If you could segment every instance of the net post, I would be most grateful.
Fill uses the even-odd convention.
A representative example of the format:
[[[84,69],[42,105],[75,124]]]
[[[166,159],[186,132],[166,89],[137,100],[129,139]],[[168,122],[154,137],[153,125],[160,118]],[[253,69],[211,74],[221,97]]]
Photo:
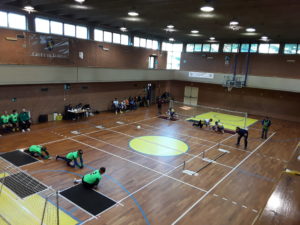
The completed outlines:
[[[5,183],[6,174],[5,170],[4,172],[3,175],[4,173],[3,179],[1,183],[2,183],[0,189],[0,195],[1,195],[4,183]]]
[[[186,162],[184,160],[183,165],[183,169],[184,171],[185,167]]]
[[[45,202],[42,216],[41,221],[41,225],[43,225],[44,220],[46,211],[47,204],[48,200],[48,195],[45,199]]]
[[[56,205],[57,215],[57,225],[59,225],[60,221],[59,214],[59,193],[60,192],[56,191],[56,199],[57,207]]]
[[[244,124],[244,129],[246,129],[247,125],[247,118],[248,116],[246,111],[245,115]]]
[[[202,154],[202,158],[205,158],[205,149]]]

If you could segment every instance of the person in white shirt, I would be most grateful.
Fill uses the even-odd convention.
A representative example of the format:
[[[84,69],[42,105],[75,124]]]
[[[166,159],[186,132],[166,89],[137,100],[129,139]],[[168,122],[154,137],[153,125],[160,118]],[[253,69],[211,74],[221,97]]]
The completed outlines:
[[[118,114],[119,110],[119,102],[117,98],[115,98],[114,102],[113,100],[114,111],[115,109],[115,114]]]

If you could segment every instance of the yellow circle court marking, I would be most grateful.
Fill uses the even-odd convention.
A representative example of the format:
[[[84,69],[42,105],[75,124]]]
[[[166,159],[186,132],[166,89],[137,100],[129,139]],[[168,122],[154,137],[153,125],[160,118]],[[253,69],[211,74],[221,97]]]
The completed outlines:
[[[132,139],[129,143],[129,147],[138,152],[150,155],[161,156],[174,156],[182,154],[188,151],[189,147],[186,143],[182,141],[177,139],[164,136],[143,136]]]

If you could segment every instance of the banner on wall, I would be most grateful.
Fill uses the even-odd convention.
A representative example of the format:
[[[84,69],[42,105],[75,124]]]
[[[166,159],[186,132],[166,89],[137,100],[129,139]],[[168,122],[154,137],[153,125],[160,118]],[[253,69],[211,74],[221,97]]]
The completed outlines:
[[[48,35],[30,34],[29,39],[30,52],[30,56],[36,57],[49,58],[68,58],[69,56],[69,42],[68,38],[60,37],[59,37]]]
[[[210,73],[196,72],[189,72],[189,77],[198,78],[214,79],[214,73]]]

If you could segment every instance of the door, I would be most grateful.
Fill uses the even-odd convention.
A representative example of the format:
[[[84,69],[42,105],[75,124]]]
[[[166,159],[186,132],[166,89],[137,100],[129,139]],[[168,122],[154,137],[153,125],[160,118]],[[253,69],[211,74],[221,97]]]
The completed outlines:
[[[199,89],[196,87],[185,86],[184,97],[184,104],[193,105],[197,105],[198,99],[198,93]]]

